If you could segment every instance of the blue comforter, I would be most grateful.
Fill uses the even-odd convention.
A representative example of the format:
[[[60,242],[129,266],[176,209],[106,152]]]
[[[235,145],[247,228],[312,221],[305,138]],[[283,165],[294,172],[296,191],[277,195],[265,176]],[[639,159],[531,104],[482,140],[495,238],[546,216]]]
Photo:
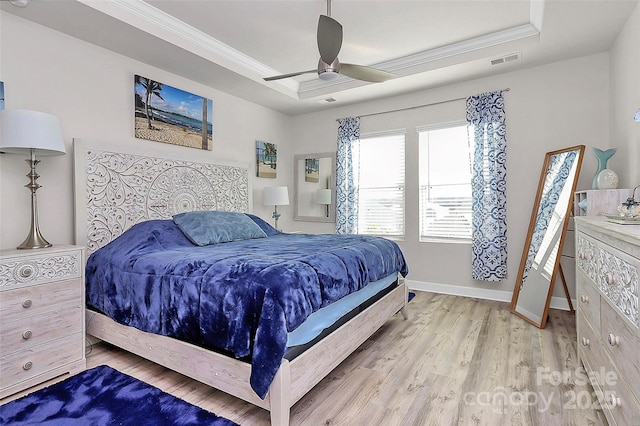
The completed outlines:
[[[368,284],[396,272],[406,275],[408,270],[404,257],[396,243],[383,238],[355,235],[301,234],[284,234],[269,228],[268,237],[197,247],[189,241],[172,220],[151,220],[134,226],[113,241],[89,256],[86,270],[87,305],[106,314],[116,321],[148,332],[174,337],[207,347],[226,350],[238,358],[249,357],[252,366],[250,382],[252,387],[261,398],[265,397],[286,350],[287,332],[295,329],[313,312]],[[270,226],[258,218],[251,216],[264,229]]]

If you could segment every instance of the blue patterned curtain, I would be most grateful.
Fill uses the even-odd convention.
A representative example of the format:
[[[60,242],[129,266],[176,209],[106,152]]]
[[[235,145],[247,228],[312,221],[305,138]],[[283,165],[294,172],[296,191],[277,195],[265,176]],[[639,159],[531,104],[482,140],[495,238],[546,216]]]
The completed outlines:
[[[472,278],[476,280],[491,281],[498,281],[507,278],[506,172],[506,133],[504,103],[502,91],[481,94],[467,98],[466,108],[469,137],[473,140],[474,152],[472,178]]]
[[[337,120],[339,123],[337,141],[336,170],[336,233],[341,234],[353,234],[357,233],[358,197],[358,175],[354,168],[358,161],[360,130],[360,117],[348,117]]]

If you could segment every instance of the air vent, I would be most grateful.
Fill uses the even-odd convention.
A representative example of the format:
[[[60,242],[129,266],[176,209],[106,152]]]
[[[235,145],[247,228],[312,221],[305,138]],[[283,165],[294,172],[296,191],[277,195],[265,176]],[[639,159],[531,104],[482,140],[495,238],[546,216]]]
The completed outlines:
[[[330,103],[338,101],[334,98],[330,97],[330,98],[321,99],[316,102],[320,103]]]
[[[496,58],[495,58],[490,61],[492,66],[503,64],[509,62],[515,61],[520,59],[520,54],[518,53],[513,53],[507,55]]]

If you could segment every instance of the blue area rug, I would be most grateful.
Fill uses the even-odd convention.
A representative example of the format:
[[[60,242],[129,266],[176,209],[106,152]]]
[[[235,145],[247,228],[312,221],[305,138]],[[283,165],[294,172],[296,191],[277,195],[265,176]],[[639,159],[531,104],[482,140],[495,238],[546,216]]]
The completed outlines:
[[[153,425],[194,425],[237,426],[236,423],[195,406],[162,391],[144,382],[103,365],[85,371],[58,383],[0,406],[0,425],[71,425],[75,426],[128,425],[134,426]]]

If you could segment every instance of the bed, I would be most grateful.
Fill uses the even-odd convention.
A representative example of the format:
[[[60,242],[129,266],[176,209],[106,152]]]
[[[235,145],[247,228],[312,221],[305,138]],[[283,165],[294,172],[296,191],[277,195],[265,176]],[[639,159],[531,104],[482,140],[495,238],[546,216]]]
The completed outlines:
[[[290,408],[393,315],[399,312],[406,318],[407,289],[403,278],[408,269],[398,245],[388,240],[362,236],[284,234],[249,212],[252,198],[248,164],[203,161],[199,153],[177,153],[162,147],[151,154],[103,143],[74,140],[76,241],[88,249],[86,333],[150,360],[270,411],[272,425],[288,425]]]

